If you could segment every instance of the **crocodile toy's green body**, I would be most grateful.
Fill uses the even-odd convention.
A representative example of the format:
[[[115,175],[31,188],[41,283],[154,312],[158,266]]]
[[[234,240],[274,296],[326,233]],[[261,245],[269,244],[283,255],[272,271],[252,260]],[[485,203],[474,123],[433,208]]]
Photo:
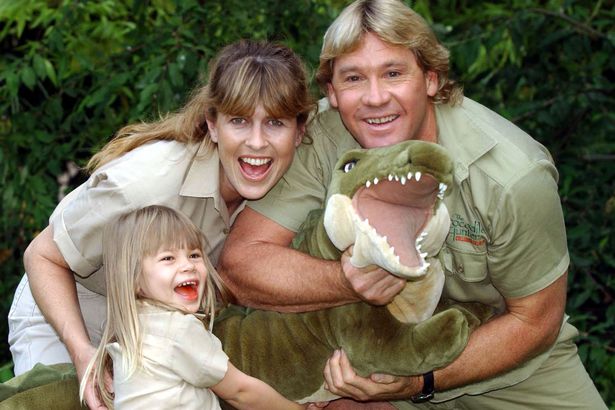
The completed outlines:
[[[336,398],[323,389],[323,369],[326,361],[336,348],[343,348],[357,371],[364,376],[374,372],[403,375],[423,373],[450,363],[465,347],[470,331],[491,313],[489,309],[477,304],[447,307],[440,305],[433,316],[443,285],[443,273],[436,256],[448,232],[449,218],[441,200],[447,185],[451,184],[451,160],[439,145],[416,141],[409,141],[391,147],[350,151],[339,160],[330,185],[326,210],[318,210],[311,213],[293,242],[294,247],[317,257],[334,260],[340,258],[342,249],[353,246],[352,263],[359,267],[376,264],[397,275],[408,278],[406,289],[387,307],[379,307],[358,303],[307,313],[281,313],[230,307],[216,321],[213,332],[222,340],[224,349],[235,366],[270,384],[287,397],[299,401],[315,401]]]

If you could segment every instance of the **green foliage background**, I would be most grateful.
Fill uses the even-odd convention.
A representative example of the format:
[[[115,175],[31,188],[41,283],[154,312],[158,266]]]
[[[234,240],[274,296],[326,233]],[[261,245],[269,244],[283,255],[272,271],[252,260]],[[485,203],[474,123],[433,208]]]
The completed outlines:
[[[1,188],[0,213],[0,316],[6,318],[14,290],[23,272],[21,257],[30,239],[42,229],[58,200],[58,176],[66,172],[70,160],[81,166],[122,124],[152,117],[180,107],[190,89],[203,78],[209,60],[220,47],[239,38],[281,40],[303,56],[312,71],[317,64],[322,34],[347,1],[337,0],[199,0],[0,0],[0,166]],[[551,150],[560,172],[560,189],[568,230],[568,242],[572,260],[569,278],[568,315],[581,332],[578,342],[582,359],[610,407],[615,409],[615,303],[615,137],[615,59],[615,7],[611,1],[555,1],[511,0],[504,2],[449,0],[408,2],[431,23],[442,41],[451,49],[454,75],[465,87],[466,95],[492,108],[522,127]],[[7,340],[7,322],[0,321],[0,381],[12,376]]]

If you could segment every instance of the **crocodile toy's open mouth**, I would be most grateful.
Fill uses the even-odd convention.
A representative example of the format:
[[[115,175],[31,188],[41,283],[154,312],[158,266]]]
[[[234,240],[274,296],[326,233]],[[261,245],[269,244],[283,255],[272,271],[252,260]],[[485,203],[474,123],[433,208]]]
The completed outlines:
[[[407,267],[420,269],[425,263],[426,253],[421,251],[421,243],[424,238],[423,233],[433,213],[434,205],[438,195],[443,188],[435,178],[429,174],[423,175],[419,174],[419,180],[414,174],[408,173],[412,176],[409,180],[404,176],[403,185],[400,177],[394,176],[366,187],[359,188],[355,193],[352,199],[353,208],[362,222],[371,225],[377,235],[385,240],[399,259],[399,263]]]

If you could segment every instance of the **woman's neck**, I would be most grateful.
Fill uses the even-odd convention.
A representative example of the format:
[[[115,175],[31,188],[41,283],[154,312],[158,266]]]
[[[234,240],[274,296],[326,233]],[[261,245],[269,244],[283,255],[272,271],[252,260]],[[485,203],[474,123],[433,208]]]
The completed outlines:
[[[222,199],[225,203],[229,215],[232,215],[244,199],[236,190],[230,183],[226,177],[222,166],[220,166],[219,181],[219,192]]]

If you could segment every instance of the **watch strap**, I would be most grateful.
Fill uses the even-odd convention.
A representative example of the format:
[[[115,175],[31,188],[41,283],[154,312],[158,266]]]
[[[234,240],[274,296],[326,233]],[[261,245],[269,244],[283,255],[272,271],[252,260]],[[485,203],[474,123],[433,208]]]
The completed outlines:
[[[433,399],[435,391],[434,382],[434,375],[432,370],[422,375],[423,379],[423,387],[420,393],[411,397],[411,401],[414,403],[422,403]]]

